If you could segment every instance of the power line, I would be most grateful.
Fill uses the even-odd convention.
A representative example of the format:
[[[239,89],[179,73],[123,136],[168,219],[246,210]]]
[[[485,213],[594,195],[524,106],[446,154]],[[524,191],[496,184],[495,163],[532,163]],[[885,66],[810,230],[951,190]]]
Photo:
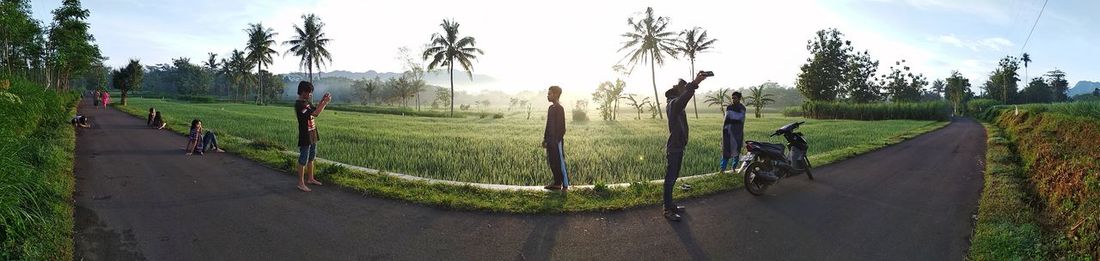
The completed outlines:
[[[1050,0],[1045,0],[1043,5],[1027,37],[1024,43],[1021,47],[1020,52],[1022,53],[1023,51],[1026,47],[1033,33],[1042,14],[1045,9],[1045,7],[1049,1]]]

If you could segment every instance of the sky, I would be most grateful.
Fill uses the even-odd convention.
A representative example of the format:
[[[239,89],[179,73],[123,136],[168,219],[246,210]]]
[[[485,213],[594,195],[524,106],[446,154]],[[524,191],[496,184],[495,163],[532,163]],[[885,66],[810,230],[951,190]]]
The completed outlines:
[[[246,38],[244,30],[251,22],[275,29],[277,42],[287,41],[304,13],[315,13],[324,23],[333,59],[323,70],[392,72],[405,70],[397,57],[400,46],[420,51],[445,17],[460,22],[460,34],[477,38],[477,46],[486,52],[474,63],[474,73],[493,77],[494,81],[481,84],[456,85],[456,89],[475,92],[490,89],[513,93],[559,85],[568,93],[590,93],[601,82],[621,77],[611,67],[624,62],[625,52],[620,52],[629,17],[636,17],[648,7],[653,7],[656,15],[670,17],[670,28],[677,31],[698,26],[706,30],[711,38],[718,39],[712,52],[697,55],[696,70],[712,70],[717,74],[700,88],[740,88],[772,81],[793,87],[800,67],[810,55],[804,46],[817,30],[836,27],[859,50],[866,50],[881,63],[880,74],[902,59],[915,71],[931,79],[944,78],[954,69],[971,79],[975,92],[1001,57],[1028,52],[1034,61],[1027,66],[1031,78],[1056,68],[1064,70],[1071,85],[1079,80],[1100,80],[1100,32],[1089,27],[1100,23],[1100,0],[1058,0],[1047,3],[1029,40],[1028,35],[1045,0],[974,0],[696,1],[616,0],[502,1],[252,0],[201,0],[179,1],[139,0],[95,0],[82,3],[91,11],[91,31],[111,66],[123,66],[129,58],[140,59],[143,64],[170,63],[171,58],[188,57],[194,62],[204,61],[209,51],[224,56],[234,49],[243,49]],[[691,73],[686,59],[668,61],[656,68],[657,87],[662,91]],[[627,79],[627,92],[653,95],[649,64],[636,64]],[[47,22],[62,0],[32,0],[34,16]],[[278,56],[270,70],[279,73],[302,71],[296,56]],[[288,47],[280,45],[276,49],[283,53]]]

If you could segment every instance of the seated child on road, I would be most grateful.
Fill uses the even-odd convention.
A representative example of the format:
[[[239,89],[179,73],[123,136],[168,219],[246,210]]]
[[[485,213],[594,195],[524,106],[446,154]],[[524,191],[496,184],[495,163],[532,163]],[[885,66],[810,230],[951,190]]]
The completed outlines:
[[[152,123],[150,127],[157,129],[161,129],[165,128],[166,124],[166,123],[163,119],[160,111],[155,111],[155,114],[152,120]]]
[[[204,136],[202,134],[203,128],[200,120],[194,119],[192,122],[189,135],[188,134],[189,141],[186,148],[188,152],[187,155],[192,155],[194,152],[202,156],[204,152],[209,151],[224,152],[224,150],[220,149],[217,143],[216,135],[211,131],[207,131]]]
[[[155,115],[155,110],[153,107],[149,107],[149,112],[147,116],[147,126],[153,127],[153,122]]]
[[[77,115],[72,119],[71,120],[71,124],[75,127],[89,128],[90,127],[90,123],[88,122],[88,118],[82,115]]]

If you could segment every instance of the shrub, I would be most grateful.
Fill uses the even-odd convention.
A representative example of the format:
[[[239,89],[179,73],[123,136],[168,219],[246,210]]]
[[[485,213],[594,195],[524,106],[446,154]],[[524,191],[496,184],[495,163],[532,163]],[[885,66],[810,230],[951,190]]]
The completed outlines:
[[[176,97],[176,99],[184,101],[186,101],[194,103],[212,103],[217,102],[215,98],[211,96],[201,95],[180,95]]]
[[[989,99],[975,99],[967,102],[966,106],[966,110],[971,114],[968,115],[978,115],[995,106],[1001,104],[1001,102],[997,100]]]
[[[783,116],[790,117],[803,117],[803,112],[801,107],[797,106],[791,106],[783,109],[782,114]]]
[[[572,120],[575,122],[585,122],[589,120],[584,110],[573,110],[572,113]]]
[[[924,120],[945,121],[949,119],[950,110],[947,104],[941,101],[933,102],[909,103],[866,103],[862,104],[854,103],[830,102],[807,102],[803,104],[802,109],[805,117],[817,119],[841,119],[864,120],[888,120],[895,119]]]

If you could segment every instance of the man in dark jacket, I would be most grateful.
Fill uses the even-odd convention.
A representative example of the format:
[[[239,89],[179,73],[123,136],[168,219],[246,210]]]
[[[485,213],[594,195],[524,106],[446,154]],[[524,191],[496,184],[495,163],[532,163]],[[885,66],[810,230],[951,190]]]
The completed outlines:
[[[567,191],[569,184],[568,175],[565,163],[564,155],[563,138],[566,131],[565,122],[564,110],[559,101],[562,91],[560,87],[556,86],[550,86],[547,95],[548,101],[552,103],[548,109],[547,119],[542,146],[547,152],[548,165],[553,174],[553,182],[545,187],[545,189]]]
[[[681,79],[678,83],[666,92],[667,104],[666,113],[668,120],[670,135],[666,145],[666,158],[668,162],[663,189],[664,215],[668,220],[679,221],[681,217],[679,213],[684,212],[684,207],[674,205],[672,201],[672,194],[675,183],[679,176],[685,148],[688,142],[688,126],[685,108],[694,95],[699,83],[709,76],[701,71],[692,82],[688,83]]]
[[[744,127],[747,108],[740,102],[743,95],[739,92],[734,92],[731,96],[731,103],[725,108],[724,120],[722,132],[722,156],[720,164],[720,172],[725,172],[731,157],[733,160],[732,168],[737,169],[741,145],[744,141]]]

